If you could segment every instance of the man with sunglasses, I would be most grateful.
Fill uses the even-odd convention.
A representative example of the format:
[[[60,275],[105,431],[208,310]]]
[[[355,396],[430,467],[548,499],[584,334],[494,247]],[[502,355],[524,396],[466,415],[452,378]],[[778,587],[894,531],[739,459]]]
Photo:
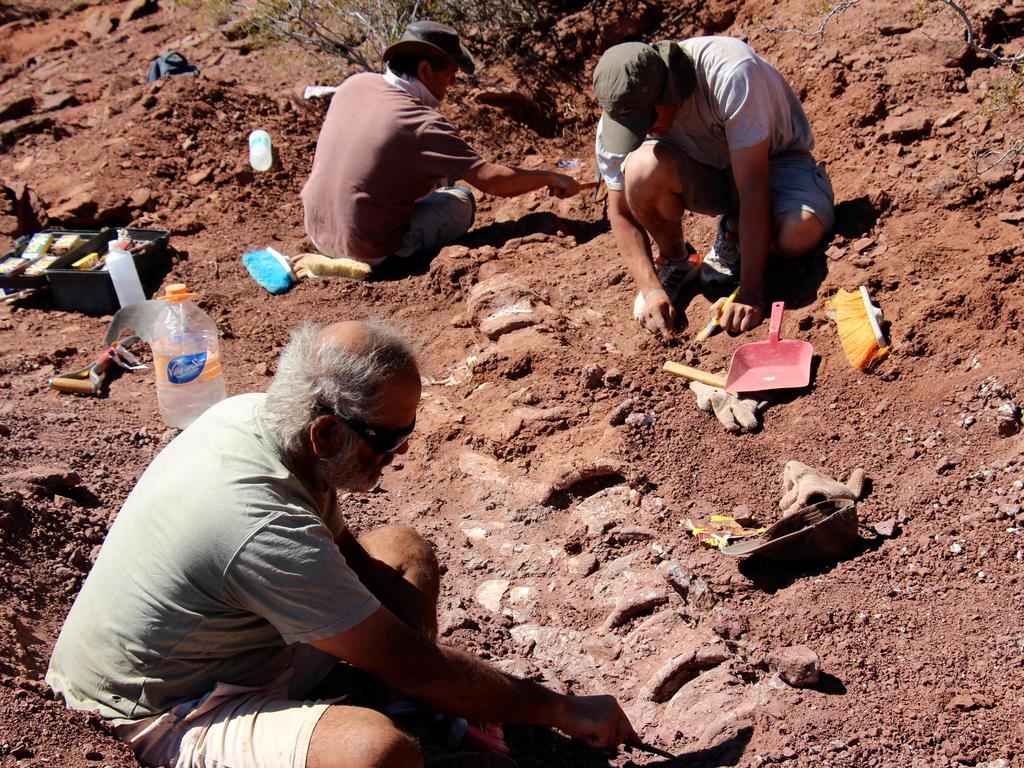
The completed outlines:
[[[384,325],[347,322],[298,330],[284,349],[268,393],[237,395],[210,408],[156,457],[125,502],[68,617],[54,649],[46,679],[71,708],[99,712],[132,747],[144,765],[201,768],[404,768],[423,765],[419,746],[380,711],[316,694],[313,688],[344,661],[425,707],[475,720],[552,726],[599,747],[612,747],[637,736],[612,696],[566,696],[502,673],[469,654],[436,641],[440,570],[431,545],[409,528],[388,524],[354,537],[343,520],[335,491],[373,489],[393,455],[407,452],[422,387],[416,362],[407,342]]]
[[[578,194],[580,185],[570,176],[547,170],[529,170],[486,162],[438,111],[461,71],[471,75],[477,66],[453,29],[438,22],[419,20],[409,24],[401,39],[384,51],[385,74],[363,73],[348,77],[335,94],[319,135],[311,174],[302,191],[306,232],[319,253],[300,257],[295,263],[299,276],[341,273],[343,256],[375,266],[392,256],[404,258],[439,249],[467,232],[475,219],[475,200],[469,189],[453,184],[460,179],[489,194],[508,198],[546,187],[559,198]]]
[[[608,190],[608,214],[616,242],[639,289],[633,315],[650,331],[669,336],[675,319],[674,300],[684,284],[699,274],[686,252],[681,223],[685,210],[720,216],[717,239],[698,270],[703,282],[739,287],[734,301],[719,300],[713,308],[727,332],[743,332],[757,326],[766,314],[765,269],[770,251],[786,259],[807,255],[834,225],[833,196],[830,178],[810,153],[815,145],[810,125],[796,94],[779,72],[740,40],[728,37],[697,37],[680,42],[624,43],[607,49],[592,75],[595,93],[604,111],[597,128],[596,149],[599,168]],[[658,245],[659,261],[653,262],[649,236]]]

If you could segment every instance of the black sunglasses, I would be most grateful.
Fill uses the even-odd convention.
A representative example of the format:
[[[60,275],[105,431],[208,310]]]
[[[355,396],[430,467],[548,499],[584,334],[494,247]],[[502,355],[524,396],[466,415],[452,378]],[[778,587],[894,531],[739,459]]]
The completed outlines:
[[[370,425],[356,419],[343,416],[326,407],[320,409],[323,414],[335,416],[365,440],[372,450],[379,454],[385,454],[394,453],[404,445],[414,430],[416,422],[415,417],[408,426],[397,429],[387,429]]]

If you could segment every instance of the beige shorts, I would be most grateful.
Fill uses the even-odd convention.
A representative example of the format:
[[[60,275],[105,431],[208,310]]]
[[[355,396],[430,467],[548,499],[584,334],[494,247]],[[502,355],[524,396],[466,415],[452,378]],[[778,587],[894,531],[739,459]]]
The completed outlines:
[[[218,683],[210,693],[199,699],[180,704],[169,711],[132,724],[115,727],[118,737],[128,742],[143,765],[183,768],[305,768],[308,747],[316,724],[329,706],[343,701],[345,697],[327,700],[306,700],[302,698],[338,664],[336,659],[309,646],[296,645],[290,665],[276,679],[259,688]]]

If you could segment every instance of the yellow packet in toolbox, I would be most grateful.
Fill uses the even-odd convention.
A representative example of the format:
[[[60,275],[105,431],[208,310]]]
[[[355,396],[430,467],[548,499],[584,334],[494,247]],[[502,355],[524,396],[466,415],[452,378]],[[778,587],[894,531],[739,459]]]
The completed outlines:
[[[40,232],[32,236],[32,237],[22,253],[21,258],[28,260],[33,260],[45,254],[53,240],[53,233]]]
[[[31,260],[15,256],[11,256],[0,262],[0,276],[7,277],[12,277],[21,273],[31,262]]]
[[[82,236],[72,233],[60,235],[50,246],[50,253],[61,255],[68,252],[83,242]]]
[[[36,276],[40,275],[54,263],[59,258],[59,254],[49,254],[33,262],[25,272],[25,276]]]
[[[91,269],[97,265],[99,261],[99,254],[96,252],[91,252],[76,261],[71,265],[72,269],[81,270],[87,270]]]

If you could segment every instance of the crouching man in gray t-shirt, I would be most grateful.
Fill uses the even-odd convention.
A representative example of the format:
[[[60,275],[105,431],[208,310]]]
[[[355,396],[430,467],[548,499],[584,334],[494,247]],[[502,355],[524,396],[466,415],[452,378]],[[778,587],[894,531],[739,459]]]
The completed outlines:
[[[268,393],[237,395],[212,407],[156,456],[122,507],[56,642],[46,679],[69,706],[107,717],[145,765],[197,768],[345,768],[422,766],[420,747],[381,712],[332,700],[309,700],[312,688],[342,660],[426,706],[476,721],[550,725],[601,748],[637,738],[626,716],[612,696],[567,696],[504,674],[471,655],[436,642],[439,568],[431,545],[407,527],[386,525],[355,539],[340,517],[335,490],[371,490],[394,455],[407,452],[422,385],[409,345],[388,328],[354,321],[296,331],[283,353]]]
[[[785,258],[801,257],[811,251],[834,225],[833,194],[828,176],[811,155],[815,140],[799,100],[781,74],[739,39],[725,37],[701,37],[678,42],[624,43],[605,51],[594,72],[593,85],[604,112],[597,128],[596,149],[599,170],[609,191],[608,215],[615,238],[639,289],[633,315],[651,331],[667,336],[676,318],[672,304],[681,286],[698,274],[685,251],[681,222],[685,210],[720,216],[717,240],[702,262],[700,274],[705,283],[739,284],[737,296],[723,311],[724,299],[714,305],[724,329],[734,333],[757,327],[765,315],[765,265],[770,250]],[[660,263],[653,262],[648,233],[658,246]]]

